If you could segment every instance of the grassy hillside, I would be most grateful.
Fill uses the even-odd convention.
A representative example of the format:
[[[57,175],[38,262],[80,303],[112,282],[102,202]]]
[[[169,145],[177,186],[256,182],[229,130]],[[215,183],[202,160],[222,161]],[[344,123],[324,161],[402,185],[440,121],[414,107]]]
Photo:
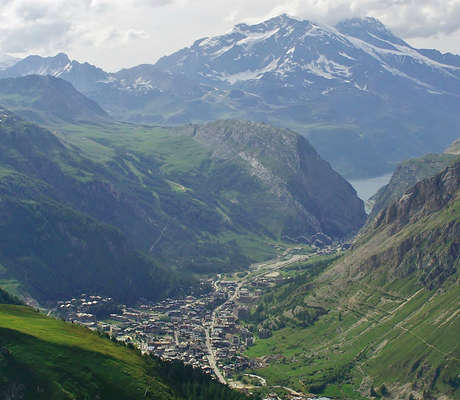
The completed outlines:
[[[0,305],[0,397],[5,398],[41,399],[165,399],[217,399],[237,400],[245,398],[242,394],[233,392],[198,372],[177,364],[166,364],[148,357],[143,357],[136,351],[111,341],[84,328],[45,317],[31,309],[23,306]]]
[[[126,238],[129,246],[148,255],[160,266],[168,270],[205,273],[236,269],[275,255],[275,245],[286,239],[308,240],[308,236],[320,230],[337,238],[350,234],[361,226],[364,216],[362,204],[351,187],[320,158],[307,142],[293,132],[248,122],[226,121],[201,127],[196,126],[174,129],[107,122],[97,124],[49,123],[53,132],[25,121],[2,109],[0,125],[0,193],[22,201],[61,205],[76,212],[117,228]],[[206,135],[214,140],[203,140]]]
[[[173,221],[168,221],[168,231],[162,240],[168,240],[168,235],[174,235],[178,216],[184,228],[197,238],[197,242],[204,244],[210,235],[216,242],[223,242],[230,232],[253,239],[255,235],[271,242],[288,237],[306,237],[320,230],[334,237],[342,237],[359,228],[363,222],[364,213],[361,204],[350,186],[321,159],[310,145],[298,135],[293,132],[259,124],[242,121],[221,121],[203,126],[193,125],[172,129],[124,124],[88,125],[73,125],[61,126],[56,130],[63,142],[78,147],[84,155],[109,165],[112,170],[122,171],[131,182],[131,186],[140,182],[145,189],[154,189],[161,206],[165,201],[179,208],[163,210],[169,216],[174,215]],[[169,186],[159,189],[160,181],[166,182]],[[201,221],[200,227],[196,226],[198,214]],[[166,189],[173,190],[172,194],[165,194]],[[208,235],[203,238],[202,231],[207,230]],[[178,204],[181,199],[187,204]],[[175,256],[169,253],[168,259]]]
[[[74,146],[63,143],[47,130],[26,122],[5,110],[0,110],[0,210],[4,217],[0,225],[4,239],[0,245],[0,285],[16,295],[30,295],[40,301],[49,301],[86,291],[105,293],[122,301],[133,301],[142,296],[155,299],[172,293],[193,282],[188,277],[187,268],[200,268],[205,271],[247,264],[251,250],[244,254],[233,238],[217,240],[225,214],[220,208],[210,210],[203,196],[189,195],[182,185],[158,176],[159,165],[155,159],[145,162],[141,173],[135,166],[141,162],[132,154],[123,159],[114,153],[114,159],[104,160],[90,154],[84,154]],[[269,244],[240,234],[239,241],[249,249],[254,244],[267,251],[254,250],[255,257],[268,257],[274,252]],[[186,158],[176,157],[177,163],[199,163],[194,149],[200,148],[197,144]],[[151,146],[159,148],[164,137],[159,134]],[[181,280],[176,279],[175,268],[183,268]],[[168,144],[176,149],[182,145],[177,141]],[[139,250],[144,250],[149,256],[140,255]]]
[[[26,122],[3,110],[0,114],[0,210],[1,219],[0,228],[2,239],[0,243],[0,286],[17,295],[30,296],[41,302],[54,301],[65,297],[79,295],[83,291],[102,293],[126,302],[136,301],[140,296],[156,300],[192,283],[185,275],[179,280],[172,269],[159,266],[153,259],[139,253],[134,244],[121,232],[112,225],[105,224],[85,213],[89,208],[100,209],[114,204],[114,198],[112,193],[112,204],[89,203],[90,198],[82,186],[93,179],[102,170],[97,165],[75,153],[70,152],[58,139],[47,130]],[[113,207],[109,212],[118,212],[120,208]],[[106,193],[110,186],[106,185]]]
[[[46,120],[52,131],[25,121],[8,111],[0,108],[0,193],[4,215],[9,215],[2,228],[9,238],[0,257],[5,270],[0,272],[0,280],[17,294],[26,293],[42,301],[55,300],[65,293],[75,295],[78,290],[100,292],[132,301],[140,297],[155,299],[182,288],[176,273],[188,279],[194,273],[212,273],[238,269],[276,255],[275,246],[286,241],[299,240],[307,243],[310,236],[322,231],[333,238],[342,238],[358,230],[365,220],[363,205],[350,185],[323,161],[305,139],[291,131],[243,121],[223,121],[209,125],[166,128],[109,122],[88,124]],[[31,234],[20,236],[26,220]],[[50,277],[56,283],[48,288],[45,283]],[[140,251],[148,257],[141,256],[134,251]]]
[[[139,253],[129,245],[125,237],[115,228],[102,224],[87,216],[54,202],[26,199],[18,199],[3,195],[0,201],[0,214],[2,218],[0,225],[0,261],[4,266],[0,276],[15,280],[21,283],[20,293],[31,296],[39,301],[54,301],[79,295],[83,292],[96,293],[117,298],[118,301],[131,303],[142,297],[154,300],[167,296],[185,285],[185,277],[180,280],[174,273],[156,265],[153,260]]]
[[[108,114],[96,103],[77,91],[70,83],[49,75],[48,76],[30,75],[25,77],[2,79],[0,85],[0,104],[9,109],[19,113],[29,120],[40,123],[47,121],[52,121],[56,123],[64,121],[68,122],[72,121],[101,122],[109,119]]]
[[[459,299],[460,235],[460,164],[458,163],[436,176],[421,182],[412,188],[405,200],[395,203],[384,212],[382,218],[362,233],[352,250],[316,278],[301,279],[264,296],[261,305],[266,312],[259,324],[267,324],[274,329],[272,338],[258,340],[248,353],[251,358],[261,357],[265,365],[255,371],[272,383],[341,398],[382,397],[408,399],[457,399],[460,394],[460,345],[458,334],[460,327]],[[284,307],[277,308],[277,294],[288,291],[288,301]],[[281,320],[284,324],[271,324]]]

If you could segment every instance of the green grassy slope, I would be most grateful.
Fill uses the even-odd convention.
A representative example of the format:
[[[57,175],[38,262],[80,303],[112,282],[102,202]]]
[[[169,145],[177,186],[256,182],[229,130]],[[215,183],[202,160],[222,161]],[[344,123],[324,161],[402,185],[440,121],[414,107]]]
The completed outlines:
[[[51,76],[28,75],[24,77],[4,79],[1,80],[0,89],[0,104],[5,107],[11,110],[19,113],[29,120],[40,123],[50,120],[54,122],[71,121],[86,121],[99,122],[110,119],[108,114],[96,103],[77,91],[71,84],[61,79]]]
[[[147,254],[163,269],[187,274],[218,272],[240,268],[275,255],[275,245],[288,238],[304,238],[321,230],[335,237],[344,236],[359,228],[364,221],[363,207],[352,187],[323,161],[306,141],[293,132],[253,123],[237,121],[226,121],[201,127],[188,127],[174,129],[109,122],[96,124],[49,124],[53,132],[25,121],[0,108],[0,196],[18,200],[32,210],[31,202],[40,204],[33,210],[46,210],[48,217],[34,219],[38,229],[30,228],[35,234],[46,231],[48,222],[52,239],[50,247],[65,248],[59,241],[59,217],[70,212],[51,213],[51,205],[60,205],[73,212],[75,222],[79,213],[89,216],[97,222],[117,228],[125,237],[127,246]],[[43,241],[27,254],[27,247],[21,247],[24,254],[16,254],[14,259],[31,257],[43,264],[38,270],[57,271],[49,265]],[[26,276],[7,255],[1,259],[10,273],[0,278],[11,287],[18,281],[24,284]],[[94,256],[98,255],[94,232],[86,231],[92,238],[85,249]],[[106,249],[114,247],[108,244],[101,253],[107,255],[104,265],[115,264],[108,260],[123,259]],[[79,246],[73,235],[63,235],[74,254]],[[5,223],[5,231],[21,223],[21,213],[13,213],[19,220]],[[130,271],[135,262],[112,268],[118,271]],[[59,294],[41,290],[42,298],[55,299]],[[66,266],[69,261],[61,257],[59,264]],[[173,282],[175,278],[170,275],[166,282]],[[132,291],[139,295],[146,290]],[[76,238],[85,241],[83,234]],[[4,206],[12,207],[11,201]],[[88,284],[95,289],[98,285]]]
[[[137,167],[140,159],[132,154],[108,160],[82,155],[82,151],[69,144],[64,145],[51,132],[22,120],[5,110],[0,110],[0,206],[3,217],[0,225],[5,239],[1,243],[0,285],[18,295],[32,295],[40,301],[54,300],[65,293],[66,297],[82,290],[99,291],[123,301],[132,301],[142,296],[155,299],[183,286],[173,273],[176,267],[186,268],[185,261],[204,270],[243,265],[249,261],[232,239],[217,241],[225,213],[216,202],[212,211],[204,198],[187,192],[182,185],[158,176],[159,163],[154,159],[142,165],[142,173]],[[191,164],[200,165],[200,159],[195,157],[199,145],[190,148],[188,158],[179,155],[167,165],[174,168],[175,163],[193,168]],[[266,257],[274,253],[271,246],[259,240],[259,246],[266,249]],[[151,146],[159,149],[164,138],[160,133]],[[156,262],[135,252],[140,249],[148,252]],[[182,148],[179,141],[167,143],[174,149]],[[188,271],[180,274],[187,280]],[[159,158],[165,154],[160,150]]]
[[[166,364],[151,358],[143,357],[136,351],[112,342],[106,338],[83,328],[45,317],[29,308],[21,306],[0,305],[0,395],[4,398],[47,399],[164,399],[244,399],[243,395],[233,392],[195,371],[185,368],[178,364]]]
[[[96,293],[117,298],[118,301],[132,303],[140,297],[156,299],[169,295],[185,283],[185,277],[180,280],[174,273],[156,265],[153,260],[141,254],[131,247],[125,237],[115,228],[102,224],[87,216],[55,202],[42,200],[18,199],[8,196],[2,196],[0,203],[0,214],[2,218],[0,225],[0,262],[5,266],[0,275],[21,282],[21,292],[40,301],[56,301],[60,299],[77,296],[83,292]]]
[[[258,340],[248,353],[251,358],[265,357],[267,364],[256,372],[273,383],[341,398],[379,397],[385,395],[391,398],[457,399],[460,394],[460,382],[458,378],[460,367],[460,344],[458,337],[460,326],[460,312],[459,303],[460,289],[458,272],[460,265],[460,192],[458,188],[460,163],[438,175],[417,185],[405,203],[397,203],[386,211],[385,217],[362,234],[354,248],[318,277],[305,283],[291,284],[292,297],[296,302],[278,310],[276,301],[272,304],[264,298],[269,322],[277,319],[285,322],[283,329],[275,329],[271,338]],[[307,310],[321,308],[324,312],[308,320],[292,318],[298,306]],[[287,288],[280,287],[272,294],[275,296]]]
[[[136,216],[131,220],[112,219],[113,223],[128,233],[141,249],[150,251],[166,263],[180,265],[201,272],[205,272],[235,268],[260,260],[259,254],[264,254],[263,259],[275,255],[272,244],[279,240],[283,229],[284,212],[275,205],[267,188],[247,172],[243,166],[235,162],[213,159],[210,150],[186,134],[175,134],[170,130],[157,127],[139,126],[124,124],[107,124],[103,126],[87,125],[69,125],[59,127],[58,135],[63,142],[78,149],[82,154],[120,174],[123,178],[117,188],[123,194],[129,190],[133,202],[144,209],[151,221],[140,221]],[[253,251],[248,249],[247,242],[256,245]]]
[[[1,233],[0,250],[0,286],[17,295],[32,296],[39,301],[54,301],[60,298],[77,295],[86,290],[96,293],[104,293],[121,301],[133,302],[141,296],[156,299],[169,294],[183,286],[172,270],[161,267],[154,260],[139,253],[134,245],[124,234],[114,227],[96,220],[84,212],[92,206],[83,186],[96,175],[100,174],[100,168],[89,160],[69,151],[60,141],[47,130],[26,122],[5,111],[0,110],[0,213],[1,217],[0,228]],[[87,199],[79,211],[74,205]],[[95,202],[93,208],[110,206]]]

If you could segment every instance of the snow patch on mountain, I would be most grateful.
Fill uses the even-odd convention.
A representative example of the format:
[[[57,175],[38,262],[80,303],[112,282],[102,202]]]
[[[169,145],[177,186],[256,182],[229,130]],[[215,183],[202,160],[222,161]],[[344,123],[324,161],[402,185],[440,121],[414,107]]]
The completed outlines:
[[[338,54],[343,57],[349,60],[356,61],[356,58],[353,57],[343,52],[339,52]]]
[[[257,43],[259,43],[266,40],[270,38],[278,32],[279,32],[280,28],[277,28],[267,32],[253,32],[245,33],[246,37],[242,39],[237,42],[237,45],[242,46],[249,48],[253,46]]]
[[[326,79],[345,78],[349,78],[353,75],[350,71],[350,67],[337,63],[329,59],[323,55],[320,55],[317,59],[305,65],[302,69],[310,72],[318,76],[322,77]]]
[[[222,47],[222,48],[211,54],[212,59],[213,58],[217,58],[224,54],[228,51],[234,48],[235,44],[230,44],[232,45]]]
[[[276,70],[279,62],[279,58],[272,61],[267,65],[263,68],[254,70],[248,70],[241,72],[233,74],[224,74],[226,73],[221,74],[220,79],[229,82],[231,85],[237,82],[242,81],[254,80],[262,78],[265,73],[271,72]]]

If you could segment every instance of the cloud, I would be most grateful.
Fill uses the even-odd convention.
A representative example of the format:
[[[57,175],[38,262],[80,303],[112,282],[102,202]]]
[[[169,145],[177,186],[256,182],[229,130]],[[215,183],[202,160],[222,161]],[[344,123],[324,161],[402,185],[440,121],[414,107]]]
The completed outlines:
[[[0,48],[2,52],[21,54],[29,52],[44,53],[55,51],[67,50],[75,45],[82,44],[94,46],[108,46],[113,47],[126,44],[131,41],[149,38],[148,32],[133,26],[119,26],[118,22],[124,18],[125,12],[129,13],[129,5],[135,4],[140,7],[153,6],[159,7],[171,2],[166,0],[26,0],[4,0],[0,14]],[[111,15],[116,17],[111,19]]]
[[[134,6],[143,7],[154,7],[152,8],[160,7],[168,5],[171,5],[177,3],[173,0],[133,0],[133,4]]]
[[[371,16],[376,17],[396,33],[407,39],[418,37],[428,37],[441,34],[450,34],[460,30],[460,0],[328,0],[291,0],[282,2],[271,9],[268,15],[275,15],[285,12],[292,15],[326,23],[333,24],[345,18]]]
[[[226,33],[234,24],[242,22],[254,23],[284,13],[318,22],[333,24],[345,18],[371,16],[378,18],[396,34],[407,40],[414,38],[423,38],[439,47],[460,53],[460,0],[234,0],[16,0],[1,0],[0,15],[0,53],[52,55],[60,51],[69,52],[71,56],[112,69],[144,62],[154,62],[158,57],[189,45],[200,37]]]

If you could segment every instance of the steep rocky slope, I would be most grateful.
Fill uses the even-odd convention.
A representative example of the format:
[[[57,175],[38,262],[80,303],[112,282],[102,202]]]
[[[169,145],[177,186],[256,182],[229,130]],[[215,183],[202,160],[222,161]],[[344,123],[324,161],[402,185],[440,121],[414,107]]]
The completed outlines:
[[[430,288],[437,287],[449,276],[457,273],[458,264],[460,260],[459,234],[460,224],[458,217],[458,207],[460,187],[460,162],[458,161],[433,177],[421,181],[404,193],[401,197],[379,213],[376,218],[359,236],[355,248],[363,247],[360,251],[354,251],[346,257],[343,265],[352,265],[357,277],[364,270],[372,271],[373,268],[385,269],[386,280],[392,280],[409,276],[417,277],[419,282],[430,286]]]
[[[458,373],[460,366],[460,350],[458,346],[458,331],[460,327],[460,312],[458,300],[460,293],[458,270],[460,266],[460,161],[435,176],[419,182],[379,214],[358,237],[351,250],[320,275],[285,283],[274,291],[271,298],[284,291],[289,299],[284,301],[287,308],[295,304],[295,309],[279,309],[266,295],[262,306],[276,330],[271,338],[260,340],[251,353],[255,355],[265,355],[267,349],[283,349],[291,358],[276,358],[263,368],[257,370],[257,374],[270,378],[272,383],[293,385],[300,390],[313,390],[320,393],[328,393],[329,388],[353,389],[346,398],[360,398],[358,393],[367,398],[382,397],[396,399],[455,399],[459,397],[460,384]],[[307,316],[299,326],[298,320],[302,314]]]
[[[447,154],[447,150],[445,154],[429,154],[422,157],[405,161],[399,164],[392,176],[390,182],[384,186],[373,196],[369,199],[369,203],[373,206],[367,221],[372,221],[378,213],[388,206],[394,201],[398,199],[403,193],[418,182],[424,179],[435,175],[455,160],[455,154]]]
[[[306,139],[288,130],[275,128],[266,124],[229,120],[184,128],[195,140],[212,149],[212,156],[219,159],[230,160],[238,160],[245,165],[250,175],[255,177],[268,188],[274,199],[277,207],[283,210],[284,215],[289,216],[285,231],[286,237],[298,239],[303,236],[307,242],[310,235],[321,231],[334,238],[344,237],[363,223],[362,214],[362,202],[356,198],[354,189],[320,157]]]

